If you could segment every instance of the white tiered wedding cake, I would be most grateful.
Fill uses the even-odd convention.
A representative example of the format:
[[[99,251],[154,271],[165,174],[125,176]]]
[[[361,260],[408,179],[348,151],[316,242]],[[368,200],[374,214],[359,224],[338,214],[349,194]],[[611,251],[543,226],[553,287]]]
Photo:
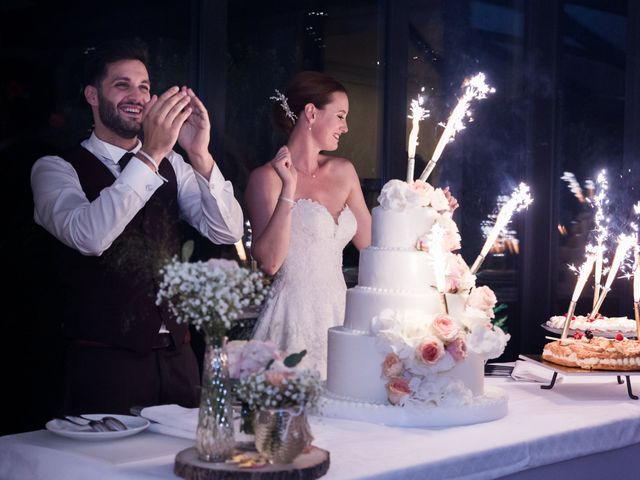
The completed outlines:
[[[435,426],[470,424],[502,418],[507,412],[507,397],[501,389],[484,389],[484,361],[500,356],[510,336],[490,324],[496,299],[488,287],[475,287],[475,277],[461,257],[452,252],[460,248],[460,235],[449,211],[449,203],[443,191],[420,181],[409,183],[392,179],[383,188],[372,214],[372,245],[360,252],[358,286],[347,290],[345,325],[328,330],[328,375],[322,410],[322,415],[404,426]],[[435,265],[441,265],[440,286],[447,294],[440,294],[436,287],[438,280]]]

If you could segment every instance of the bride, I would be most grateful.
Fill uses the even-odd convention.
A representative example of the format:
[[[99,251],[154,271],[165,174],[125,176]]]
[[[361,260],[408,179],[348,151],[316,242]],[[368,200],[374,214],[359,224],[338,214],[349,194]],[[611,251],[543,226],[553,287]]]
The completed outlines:
[[[302,366],[317,368],[326,378],[327,329],[343,324],[346,290],[342,269],[342,250],[351,240],[358,249],[368,247],[371,237],[371,217],[366,205],[355,168],[347,159],[325,155],[320,152],[337,150],[341,135],[347,133],[348,98],[344,86],[330,76],[317,72],[302,72],[294,77],[284,95],[279,94],[273,112],[276,125],[290,135],[287,144],[280,149],[270,163],[256,169],[250,176],[245,201],[253,233],[251,253],[264,273],[275,276],[269,299],[259,317],[253,335],[253,339],[273,341],[284,352],[308,351]]]

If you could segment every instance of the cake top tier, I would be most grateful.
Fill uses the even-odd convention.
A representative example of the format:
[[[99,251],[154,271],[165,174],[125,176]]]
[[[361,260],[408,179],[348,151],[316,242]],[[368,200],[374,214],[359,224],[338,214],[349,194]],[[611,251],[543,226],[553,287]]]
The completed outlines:
[[[398,180],[391,180],[384,185],[378,198],[379,205],[372,210],[372,245],[375,247],[397,249],[415,249],[418,240],[429,232],[433,224],[440,216],[439,212],[449,212],[449,203],[442,189],[435,189],[427,183],[419,180],[411,183]]]

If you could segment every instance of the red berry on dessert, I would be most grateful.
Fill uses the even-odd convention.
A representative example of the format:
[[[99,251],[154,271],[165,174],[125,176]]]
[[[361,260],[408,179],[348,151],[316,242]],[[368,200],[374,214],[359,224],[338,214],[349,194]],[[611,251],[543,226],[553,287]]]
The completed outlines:
[[[615,337],[616,340],[620,341],[624,340],[624,335],[623,337],[622,333],[618,332]]]

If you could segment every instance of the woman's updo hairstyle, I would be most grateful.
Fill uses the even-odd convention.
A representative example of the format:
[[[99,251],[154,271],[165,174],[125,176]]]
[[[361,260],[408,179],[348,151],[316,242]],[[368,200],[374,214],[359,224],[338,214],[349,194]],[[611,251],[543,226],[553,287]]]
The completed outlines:
[[[310,103],[314,104],[316,108],[321,109],[331,101],[331,95],[335,92],[340,92],[347,93],[346,88],[339,82],[332,77],[323,73],[312,71],[304,71],[295,75],[289,84],[285,93],[290,110],[296,115],[298,119],[303,115],[303,111],[306,104]],[[272,113],[273,120],[276,127],[289,135],[293,129],[294,125],[291,119],[287,116],[285,111],[279,102],[274,102]]]

